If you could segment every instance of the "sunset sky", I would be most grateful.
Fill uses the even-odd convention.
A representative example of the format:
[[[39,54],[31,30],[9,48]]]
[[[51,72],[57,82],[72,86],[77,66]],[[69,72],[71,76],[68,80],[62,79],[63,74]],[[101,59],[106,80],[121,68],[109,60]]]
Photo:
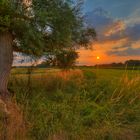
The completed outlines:
[[[83,7],[83,11],[85,15],[85,19],[86,25],[91,26],[89,27],[94,27],[97,33],[97,38],[98,40],[92,44],[92,50],[83,50],[85,49],[78,50],[80,58],[76,61],[78,65],[92,65],[105,63],[118,62],[124,62],[125,60],[132,59],[139,59],[140,61],[140,0],[85,0],[84,6]],[[21,62],[23,58],[19,55],[15,57],[20,61],[14,61],[15,66],[16,65],[25,65],[24,63],[19,63]],[[26,61],[26,65],[27,65],[31,64],[30,63]],[[98,56],[101,59],[97,59]]]
[[[78,62],[78,64],[83,65],[93,65],[99,63],[100,63],[122,62],[128,59],[140,59],[140,0],[85,0],[84,9],[84,13],[86,13],[86,15],[85,20],[88,25],[95,28],[97,32],[98,41],[93,43],[93,49],[91,50],[79,50],[79,54],[80,56]],[[99,58],[101,59],[97,59],[97,56],[101,57]]]

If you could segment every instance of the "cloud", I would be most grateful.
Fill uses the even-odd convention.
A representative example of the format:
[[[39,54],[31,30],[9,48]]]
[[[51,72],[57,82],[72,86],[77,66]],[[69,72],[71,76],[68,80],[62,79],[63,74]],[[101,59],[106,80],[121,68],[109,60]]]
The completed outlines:
[[[112,17],[111,19],[110,16],[109,16],[107,11],[106,11],[101,8],[96,8],[96,9],[90,12],[86,13],[85,17],[85,21],[87,24],[87,26],[92,27],[94,27],[98,35],[98,38],[102,37],[102,32],[103,32],[105,31],[107,26],[113,23]]]
[[[119,51],[125,50],[130,47],[128,46],[125,44],[125,45],[114,47],[111,49],[114,51],[118,50],[116,51],[120,50]]]
[[[101,8],[97,8],[91,12],[88,12],[85,17],[85,20],[87,24],[87,26],[92,27],[94,27],[96,31],[98,36],[98,40],[100,41],[112,39],[111,40],[119,39],[123,37],[124,36],[123,33],[125,28],[125,24],[124,22],[120,20],[114,19],[110,16],[108,12]]]
[[[107,54],[110,55],[124,56],[140,56],[140,48],[135,49],[133,48],[128,48],[122,51],[118,50],[112,51],[108,51]]]
[[[115,20],[117,21],[114,21],[110,24],[108,25],[106,29],[105,36],[110,36],[121,32],[125,29],[125,25],[123,21],[119,20]]]
[[[140,24],[140,18],[139,17],[140,13],[140,9],[139,8],[137,9],[133,12],[132,13],[132,14],[125,19],[125,23],[128,25]]]
[[[133,42],[129,42],[129,41],[125,43],[120,45],[121,46],[114,47],[110,50],[106,52],[108,55],[123,56],[140,56],[140,41]]]
[[[140,40],[140,22],[139,24],[135,24],[132,26],[127,26],[127,28],[125,30],[126,35],[133,41],[135,41]]]

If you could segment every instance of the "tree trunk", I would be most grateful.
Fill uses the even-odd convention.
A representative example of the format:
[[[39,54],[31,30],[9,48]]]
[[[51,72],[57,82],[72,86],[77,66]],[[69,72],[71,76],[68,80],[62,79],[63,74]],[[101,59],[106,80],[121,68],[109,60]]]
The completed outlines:
[[[12,34],[8,33],[10,32],[6,32],[4,33],[0,33],[0,93],[3,98],[5,98],[9,96],[9,93],[7,87],[9,77],[11,68],[12,67],[13,57],[13,49],[12,47],[13,43],[13,39]]]

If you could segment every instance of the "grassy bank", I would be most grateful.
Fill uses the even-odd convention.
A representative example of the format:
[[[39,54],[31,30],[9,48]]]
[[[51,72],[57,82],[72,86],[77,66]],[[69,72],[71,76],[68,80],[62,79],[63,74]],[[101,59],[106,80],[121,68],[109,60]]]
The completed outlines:
[[[17,104],[20,108],[22,110],[26,128],[26,135],[25,140],[60,140],[58,139],[65,140],[140,140],[140,85],[140,72],[131,70],[126,71],[120,70],[109,70],[85,68],[81,70],[61,71],[57,69],[35,69],[29,77],[27,69],[13,69],[12,73],[10,78],[9,89],[14,95],[13,100],[15,100]]]

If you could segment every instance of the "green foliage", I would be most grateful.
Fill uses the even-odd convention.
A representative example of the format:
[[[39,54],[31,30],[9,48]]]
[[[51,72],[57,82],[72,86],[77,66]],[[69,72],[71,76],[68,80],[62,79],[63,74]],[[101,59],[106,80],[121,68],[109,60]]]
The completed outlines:
[[[14,48],[15,51],[18,51],[23,52],[27,54],[40,56],[41,55],[45,54],[45,52],[53,52],[53,53],[64,49],[65,48],[72,48],[78,44],[83,44],[84,45],[89,43],[91,38],[89,37],[95,38],[95,33],[93,36],[93,32],[88,33],[86,39],[86,43],[81,43],[81,40],[84,40],[83,36],[82,38],[81,36],[86,30],[83,23],[81,11],[81,2],[80,2],[76,5],[75,6],[71,0],[34,0],[30,3],[26,3],[18,0],[1,0],[0,3],[0,32],[8,32],[14,36],[15,40],[18,40],[19,44],[15,43]]]
[[[74,50],[69,50],[71,51],[67,50],[64,50],[60,52],[61,53],[56,54],[56,62],[58,67],[66,69],[66,68],[70,68],[70,67],[74,66],[75,62],[78,57],[77,51],[76,53]]]
[[[74,65],[75,67],[76,59],[78,58],[78,54],[75,50],[69,49],[63,49],[65,50],[61,50],[56,53],[55,53],[51,55],[46,55],[46,60],[41,63],[42,64],[37,65],[37,67],[56,67],[66,70],[67,68],[67,70],[73,67]]]

